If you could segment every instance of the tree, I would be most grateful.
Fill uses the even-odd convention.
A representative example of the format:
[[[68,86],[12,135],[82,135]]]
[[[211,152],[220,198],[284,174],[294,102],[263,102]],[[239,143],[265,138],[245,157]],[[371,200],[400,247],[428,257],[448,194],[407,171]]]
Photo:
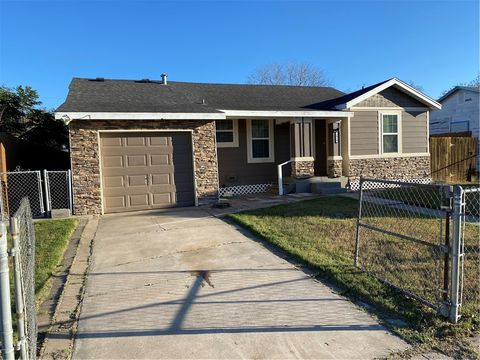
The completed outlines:
[[[420,92],[424,92],[424,87],[418,84],[413,81],[409,81],[411,82],[407,82],[409,83],[407,84]]]
[[[50,146],[61,149],[66,149],[68,142],[68,131],[66,125],[61,121],[55,119],[52,112],[39,107],[41,103],[38,92],[29,86],[19,86],[13,89],[3,86],[0,89],[0,131],[8,133],[21,139]]]
[[[248,83],[254,84],[277,85],[313,86],[328,86],[330,83],[321,69],[309,63],[305,63],[289,62],[291,63],[280,64],[276,63],[268,64],[259,67],[248,76]]]

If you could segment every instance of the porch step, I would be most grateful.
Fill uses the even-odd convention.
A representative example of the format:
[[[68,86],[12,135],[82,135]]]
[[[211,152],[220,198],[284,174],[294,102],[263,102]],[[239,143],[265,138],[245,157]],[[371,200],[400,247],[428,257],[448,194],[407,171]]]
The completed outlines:
[[[346,189],[342,186],[341,182],[318,182],[316,183],[312,183],[311,186],[311,192],[313,193],[325,195],[331,195],[335,194],[344,193],[346,192]]]

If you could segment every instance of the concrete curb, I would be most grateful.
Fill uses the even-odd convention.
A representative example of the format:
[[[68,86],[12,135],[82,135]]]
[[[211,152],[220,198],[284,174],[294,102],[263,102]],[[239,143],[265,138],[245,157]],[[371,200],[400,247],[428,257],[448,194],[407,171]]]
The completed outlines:
[[[71,358],[78,317],[80,312],[87,272],[90,262],[92,243],[96,233],[98,225],[98,217],[91,217],[85,226],[72,264],[64,287],[54,314],[52,319],[52,323],[46,335],[44,345],[39,358],[46,359],[67,359]]]

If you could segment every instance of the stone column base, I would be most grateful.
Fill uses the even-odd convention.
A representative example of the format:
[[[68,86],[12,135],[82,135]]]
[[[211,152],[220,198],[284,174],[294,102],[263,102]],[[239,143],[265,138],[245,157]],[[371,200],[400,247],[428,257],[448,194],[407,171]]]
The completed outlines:
[[[328,177],[338,177],[342,176],[342,172],[343,162],[342,160],[327,160],[327,171]]]
[[[297,178],[302,178],[314,176],[314,161],[293,161],[291,164],[291,176]]]

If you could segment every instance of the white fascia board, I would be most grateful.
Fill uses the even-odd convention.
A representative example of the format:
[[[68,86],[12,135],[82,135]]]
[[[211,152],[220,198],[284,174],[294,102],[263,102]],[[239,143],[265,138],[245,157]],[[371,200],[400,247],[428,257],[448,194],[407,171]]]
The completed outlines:
[[[68,123],[73,120],[221,120],[226,119],[225,114],[221,113],[157,113],[159,112],[151,113],[147,113],[131,112],[127,113],[115,112],[55,112],[55,118],[58,119],[63,120]]]
[[[253,110],[218,110],[221,111],[228,117],[247,117],[252,118],[256,117],[261,118],[289,118],[296,117],[317,118],[336,117],[340,118],[353,117],[354,113],[353,112],[337,111],[275,111]]]
[[[363,94],[343,104],[338,105],[334,108],[341,110],[348,109],[362,101],[390,87],[394,85],[398,87],[408,94],[416,99],[432,108],[441,109],[442,105],[414,88],[398,79],[394,78]]]

